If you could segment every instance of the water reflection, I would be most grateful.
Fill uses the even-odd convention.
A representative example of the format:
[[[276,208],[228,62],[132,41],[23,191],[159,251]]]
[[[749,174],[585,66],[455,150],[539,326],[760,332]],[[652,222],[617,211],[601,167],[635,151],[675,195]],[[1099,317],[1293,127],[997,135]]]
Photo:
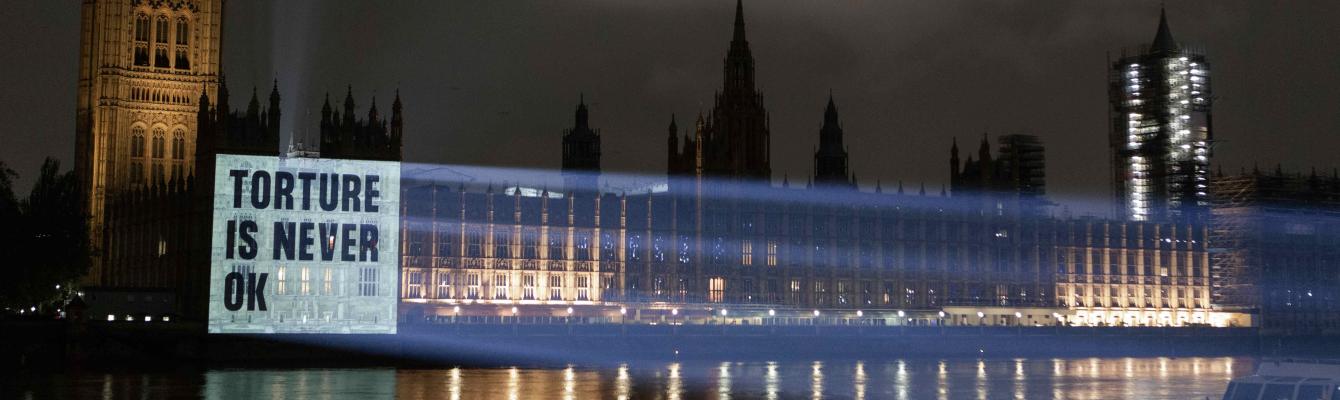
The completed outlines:
[[[812,365],[811,380],[811,384],[812,398],[817,399],[823,399],[823,373],[822,371],[823,363],[819,361],[815,361]]]
[[[390,398],[419,399],[515,399],[660,398],[664,399],[789,398],[805,397],[926,399],[995,398],[1038,399],[1096,399],[1119,398],[1168,399],[1217,398],[1231,377],[1254,370],[1254,360],[1242,358],[1089,358],[1081,359],[993,359],[777,362],[721,362],[621,365],[607,369],[568,366],[560,368],[332,369],[261,370],[214,370],[192,374],[106,374],[46,377],[18,384],[18,396],[6,398],[34,398],[63,397],[121,399],[180,397],[296,399]]]
[[[765,386],[766,398],[770,400],[777,400],[779,393],[779,383],[780,383],[777,370],[778,366],[776,361],[771,361],[766,364]]]
[[[630,387],[628,369],[628,364],[621,364],[617,370],[616,387],[616,398],[620,400],[626,400],[630,398]]]

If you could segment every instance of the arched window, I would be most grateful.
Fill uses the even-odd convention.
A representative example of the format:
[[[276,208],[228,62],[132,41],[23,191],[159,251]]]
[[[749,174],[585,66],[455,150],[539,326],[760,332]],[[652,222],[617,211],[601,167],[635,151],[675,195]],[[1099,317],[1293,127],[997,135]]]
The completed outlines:
[[[156,21],[155,30],[155,42],[158,43],[164,44],[168,43],[169,28],[167,16],[159,16]]]
[[[131,157],[143,157],[145,153],[144,129],[136,126],[132,131],[130,146],[130,153]]]
[[[165,133],[163,129],[154,129],[152,141],[152,157],[156,159],[160,159],[164,157],[165,153],[164,149],[165,147]]]
[[[186,150],[185,147],[185,141],[184,137],[186,133],[180,128],[175,131],[172,146],[172,151],[173,159],[178,160],[184,160]]]
[[[165,16],[158,16],[155,22],[154,31],[155,40],[154,55],[154,67],[163,68],[170,68],[167,44],[169,33],[169,19]]]
[[[142,13],[136,15],[134,35],[135,43],[133,64],[139,66],[149,66],[149,52],[148,43],[150,35],[150,24],[148,16]]]
[[[136,15],[136,18],[134,36],[136,42],[148,42],[150,34],[149,17],[142,13]]]
[[[178,45],[188,45],[190,36],[189,29],[189,25],[186,18],[178,18],[176,24],[176,32],[175,43]]]
[[[139,184],[144,182],[144,166],[141,159],[145,156],[146,147],[145,138],[145,129],[139,126],[132,128],[129,153],[132,158],[129,163],[129,180],[131,184]]]
[[[190,70],[189,48],[190,32],[188,20],[185,17],[177,19],[176,24],[175,44],[176,44],[175,52],[174,67],[180,70]]]

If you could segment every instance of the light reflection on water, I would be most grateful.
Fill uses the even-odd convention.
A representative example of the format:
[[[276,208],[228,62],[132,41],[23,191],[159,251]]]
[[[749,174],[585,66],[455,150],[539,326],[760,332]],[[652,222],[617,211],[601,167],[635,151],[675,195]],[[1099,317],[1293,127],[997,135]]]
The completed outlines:
[[[1230,378],[1255,370],[1253,358],[1208,358],[954,359],[916,359],[875,361],[751,362],[680,362],[660,364],[620,365],[609,369],[574,366],[555,368],[323,369],[258,370],[254,369],[226,369],[187,374],[97,374],[49,377],[20,388],[19,398],[135,398],[202,397],[208,399],[260,398],[275,399],[373,399],[394,397],[408,399],[587,399],[594,398],[643,399],[810,398],[903,399],[1188,399],[1218,398]]]

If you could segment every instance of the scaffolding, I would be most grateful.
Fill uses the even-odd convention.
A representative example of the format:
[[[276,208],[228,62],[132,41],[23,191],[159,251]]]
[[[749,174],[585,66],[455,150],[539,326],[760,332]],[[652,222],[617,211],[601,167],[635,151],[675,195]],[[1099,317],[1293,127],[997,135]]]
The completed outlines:
[[[1252,283],[1258,279],[1260,271],[1250,261],[1249,233],[1254,220],[1256,178],[1251,176],[1234,176],[1230,177],[1220,177],[1212,181],[1213,199],[1211,211],[1212,215],[1208,238],[1211,267],[1211,299],[1215,307],[1230,310],[1252,309],[1259,295]]]
[[[1278,170],[1272,174],[1252,173],[1226,177],[1219,175],[1211,181],[1211,218],[1208,241],[1211,265],[1211,297],[1215,308],[1227,311],[1248,311],[1259,314],[1263,327],[1293,329],[1310,327],[1331,330],[1340,330],[1340,278],[1340,268],[1336,264],[1340,257],[1340,175],[1321,177],[1316,175],[1286,174]]]

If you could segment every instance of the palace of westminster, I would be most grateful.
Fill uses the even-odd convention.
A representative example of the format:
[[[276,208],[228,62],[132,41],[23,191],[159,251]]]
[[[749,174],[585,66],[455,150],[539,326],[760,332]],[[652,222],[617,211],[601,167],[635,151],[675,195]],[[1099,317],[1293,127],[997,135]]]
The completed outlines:
[[[1000,135],[995,149],[984,135],[975,153],[961,154],[956,140],[949,150],[950,185],[937,196],[892,189],[862,190],[849,166],[838,109],[831,95],[823,115],[812,175],[805,184],[772,183],[769,115],[755,81],[755,61],[747,41],[743,4],[736,2],[733,33],[722,68],[723,82],[710,109],[682,129],[672,117],[666,135],[666,184],[635,191],[601,190],[601,138],[583,101],[561,138],[563,190],[523,187],[515,182],[473,183],[438,168],[404,168],[402,182],[401,274],[389,286],[399,291],[401,320],[443,322],[566,319],[658,323],[826,323],[892,325],[1258,326],[1262,328],[1340,330],[1340,177],[1247,171],[1231,176],[1210,173],[1210,67],[1203,53],[1177,44],[1162,16],[1154,42],[1110,64],[1109,85],[1115,219],[1055,217],[1047,210],[1044,145],[1033,135]],[[281,153],[281,99],[276,84],[263,103],[254,90],[244,110],[235,110],[220,68],[222,0],[84,0],[75,167],[85,196],[97,253],[87,286],[168,292],[181,319],[203,321],[208,289],[214,157],[217,153],[401,161],[403,110],[398,93],[385,117],[373,101],[361,116],[350,89],[336,111],[327,97],[317,140],[292,141]],[[279,278],[271,302],[300,301],[306,296],[331,295],[347,283],[301,266],[303,272]],[[293,323],[320,316],[323,311],[294,307],[289,319]]]

